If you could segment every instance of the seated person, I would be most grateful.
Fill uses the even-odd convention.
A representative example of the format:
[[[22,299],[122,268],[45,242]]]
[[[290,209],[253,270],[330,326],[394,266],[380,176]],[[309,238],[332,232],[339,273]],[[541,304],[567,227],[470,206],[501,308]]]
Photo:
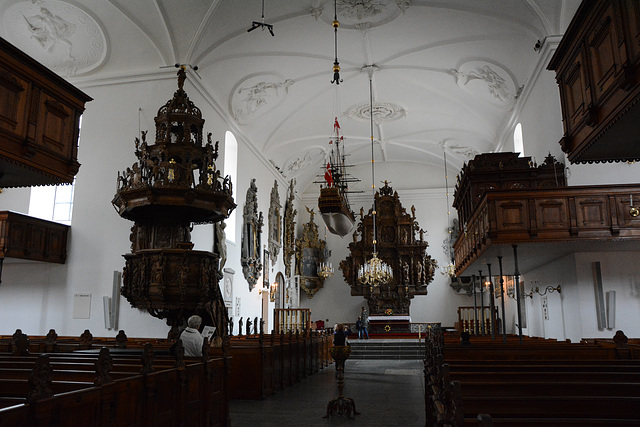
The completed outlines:
[[[182,341],[185,356],[202,356],[203,337],[199,331],[200,326],[202,322],[202,318],[197,315],[193,315],[187,320],[188,327],[181,333],[180,338]]]

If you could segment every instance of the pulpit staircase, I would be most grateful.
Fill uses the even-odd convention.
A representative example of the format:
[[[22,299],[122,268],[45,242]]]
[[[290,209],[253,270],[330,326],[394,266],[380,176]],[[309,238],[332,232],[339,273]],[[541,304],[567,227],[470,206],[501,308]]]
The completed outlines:
[[[425,346],[424,341],[399,339],[387,339],[383,340],[377,339],[371,339],[367,340],[349,340],[351,347],[350,360],[358,359],[363,360],[422,360],[425,356]]]

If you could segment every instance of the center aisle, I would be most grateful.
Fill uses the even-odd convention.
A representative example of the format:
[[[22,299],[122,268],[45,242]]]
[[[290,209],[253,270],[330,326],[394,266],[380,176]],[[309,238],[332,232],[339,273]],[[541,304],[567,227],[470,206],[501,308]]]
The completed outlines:
[[[334,364],[290,387],[262,401],[234,400],[230,402],[231,427],[260,426],[360,426],[377,427],[400,426],[425,426],[424,385],[423,364],[422,360],[347,360],[345,366],[345,385],[343,395],[354,399],[357,409],[361,414],[350,420],[345,415],[324,419],[328,402],[338,395]]]

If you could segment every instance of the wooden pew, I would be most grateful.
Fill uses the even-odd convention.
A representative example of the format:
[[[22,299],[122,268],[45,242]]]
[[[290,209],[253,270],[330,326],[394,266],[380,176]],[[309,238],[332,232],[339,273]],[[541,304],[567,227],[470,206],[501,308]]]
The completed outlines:
[[[523,425],[640,425],[640,363],[634,360],[618,360],[616,352],[598,345],[539,341],[539,344],[531,340],[524,345],[517,343],[481,344],[475,343],[460,350],[460,344],[436,331],[427,341],[425,368],[427,425],[479,425],[485,427],[496,425],[516,426]],[[527,353],[534,355],[529,361],[524,357]]]
[[[28,369],[18,368],[13,373],[8,367],[0,368],[0,388],[4,391],[0,397],[0,426],[11,425],[25,425],[37,427],[55,425],[99,426],[204,425],[221,426],[229,424],[227,374],[226,358],[187,358],[177,361],[162,356],[156,357],[151,366],[157,370],[143,374],[145,364],[140,357],[129,354],[111,357],[113,368],[110,373],[111,381],[95,384],[96,372],[89,369],[99,367],[101,358],[98,354],[56,354],[52,378],[63,378],[49,382],[54,395],[28,399],[32,392],[27,379],[10,379],[6,377],[30,376]],[[0,356],[0,364],[7,363],[21,364],[25,366],[38,364],[33,356],[24,356],[22,361],[8,360],[11,356]],[[29,402],[15,405],[22,400]]]

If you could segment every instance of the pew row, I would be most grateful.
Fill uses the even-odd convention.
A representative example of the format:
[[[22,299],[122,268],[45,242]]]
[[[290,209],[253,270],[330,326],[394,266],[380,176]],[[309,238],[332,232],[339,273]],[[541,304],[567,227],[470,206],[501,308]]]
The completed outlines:
[[[620,352],[620,347],[593,343],[574,344],[567,342],[532,340],[522,342],[492,343],[477,339],[472,345],[462,345],[454,339],[445,339],[442,331],[432,330],[426,342],[425,375],[425,406],[428,426],[510,426],[533,425],[570,426],[574,425],[623,426],[640,425],[640,414],[637,410],[640,405],[640,360],[630,360],[627,352]]]
[[[98,353],[76,354],[46,354],[23,356],[0,355],[0,406],[0,426],[12,426],[21,425],[38,427],[55,425],[68,426],[170,426],[191,425],[226,426],[230,424],[228,406],[228,359],[223,357],[184,358],[180,356],[173,358],[155,355],[151,347],[147,346],[141,356],[132,354],[120,355],[105,348]],[[8,368],[12,364],[18,367],[14,369]]]

